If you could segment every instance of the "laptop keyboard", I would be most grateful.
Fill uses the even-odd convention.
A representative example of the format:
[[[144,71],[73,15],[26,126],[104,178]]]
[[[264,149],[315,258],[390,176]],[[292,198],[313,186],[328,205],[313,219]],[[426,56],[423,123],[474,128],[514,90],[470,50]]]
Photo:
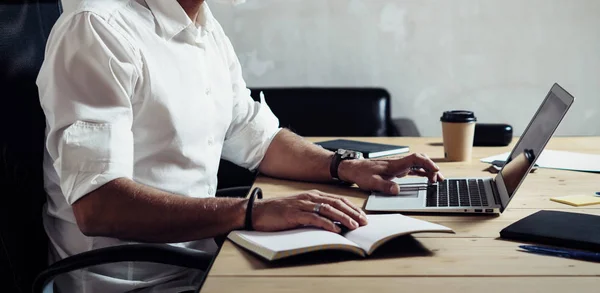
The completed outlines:
[[[449,179],[435,184],[427,185],[426,207],[447,207],[488,206],[488,202],[485,190],[483,179]]]

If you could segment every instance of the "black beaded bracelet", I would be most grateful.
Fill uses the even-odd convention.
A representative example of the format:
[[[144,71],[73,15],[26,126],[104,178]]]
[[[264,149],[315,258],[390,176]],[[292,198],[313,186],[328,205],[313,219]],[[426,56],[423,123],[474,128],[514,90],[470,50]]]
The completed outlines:
[[[262,191],[261,189],[257,187],[251,193],[249,197],[248,203],[246,211],[245,224],[245,229],[249,231],[253,231],[254,229],[252,222],[252,217],[253,205],[256,198],[257,196],[260,200],[261,199],[263,198]]]

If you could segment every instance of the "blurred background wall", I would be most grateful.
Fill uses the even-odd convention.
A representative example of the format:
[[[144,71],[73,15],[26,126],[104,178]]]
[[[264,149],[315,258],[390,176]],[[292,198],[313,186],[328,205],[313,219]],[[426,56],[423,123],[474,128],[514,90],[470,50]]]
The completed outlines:
[[[248,0],[245,4],[233,7],[209,1],[213,12],[232,41],[242,64],[249,87],[290,86],[379,86],[388,89],[392,96],[392,117],[412,119],[423,136],[441,136],[439,120],[442,111],[452,109],[474,110],[480,122],[501,122],[513,125],[516,135],[520,134],[553,83],[557,82],[577,97],[576,101],[556,135],[600,135],[600,1],[596,0],[437,0]]]

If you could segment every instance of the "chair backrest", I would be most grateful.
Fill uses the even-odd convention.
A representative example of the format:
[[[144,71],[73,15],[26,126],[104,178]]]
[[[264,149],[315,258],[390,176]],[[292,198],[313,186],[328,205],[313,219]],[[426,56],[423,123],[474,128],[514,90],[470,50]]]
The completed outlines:
[[[278,118],[282,127],[287,127],[303,136],[395,136],[400,135],[392,122],[391,115],[391,100],[389,92],[384,88],[350,87],[293,87],[283,88],[251,88],[252,96],[255,100],[259,100],[259,93],[263,92],[267,103]]]
[[[0,292],[31,292],[31,284],[35,276],[47,266],[47,238],[42,225],[42,207],[46,200],[46,195],[44,190],[42,166],[44,141],[45,119],[39,103],[38,90],[35,81],[44,56],[44,50],[48,35],[60,12],[59,1],[40,0],[36,1],[27,1],[5,0],[0,2],[0,196]]]

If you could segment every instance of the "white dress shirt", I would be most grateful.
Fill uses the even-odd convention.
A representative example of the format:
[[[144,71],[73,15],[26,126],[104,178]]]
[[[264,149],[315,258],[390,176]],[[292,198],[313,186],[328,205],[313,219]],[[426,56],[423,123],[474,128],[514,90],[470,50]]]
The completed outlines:
[[[219,159],[224,158],[244,167],[256,169],[261,161],[271,140],[280,129],[278,121],[266,104],[253,101],[242,77],[241,68],[231,44],[205,2],[197,19],[193,23],[176,0],[83,0],[80,4],[61,16],[52,31],[46,49],[46,56],[37,80],[41,102],[47,121],[46,157],[44,167],[46,190],[50,198],[44,216],[44,224],[51,241],[52,260],[103,247],[126,244],[131,242],[105,237],[85,237],[77,226],[71,206],[77,200],[115,178],[129,178],[138,183],[189,197],[213,197],[216,191]],[[105,265],[74,272],[57,279],[57,284],[66,292],[121,292],[155,285],[153,292],[173,292],[159,289],[190,285],[190,270],[162,265],[132,262]],[[217,248],[213,239],[204,239],[175,245],[215,252]]]

